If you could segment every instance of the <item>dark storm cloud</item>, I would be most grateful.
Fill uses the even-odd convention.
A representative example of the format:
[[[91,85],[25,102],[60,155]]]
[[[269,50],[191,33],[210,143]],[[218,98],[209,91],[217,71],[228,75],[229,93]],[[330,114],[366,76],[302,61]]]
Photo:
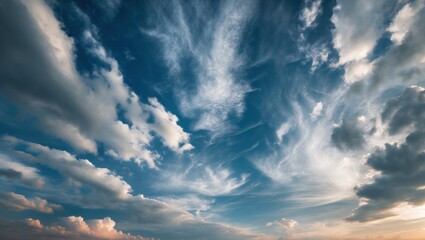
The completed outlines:
[[[417,129],[425,129],[425,91],[419,89],[414,87],[406,90],[403,95],[398,98],[393,99],[388,101],[382,114],[383,121],[387,121],[389,125],[389,134],[396,134],[400,132],[404,129],[408,127],[414,127]]]
[[[386,144],[384,149],[380,149],[374,152],[367,160],[367,164],[381,174],[375,178],[373,183],[364,185],[356,189],[358,197],[365,199],[368,203],[357,208],[352,216],[347,219],[350,221],[369,221],[384,218],[393,215],[391,209],[401,203],[408,203],[414,205],[419,205],[425,202],[425,173],[425,133],[423,129],[424,120],[423,116],[425,112],[424,109],[425,100],[424,96],[425,90],[418,87],[413,87],[406,90],[400,98],[394,99],[389,101],[383,113],[383,118],[389,122],[389,131],[394,133],[400,131],[407,126],[412,126],[416,129],[407,136],[404,143],[400,144]]]
[[[338,149],[343,150],[354,150],[359,149],[365,144],[365,139],[363,135],[363,131],[359,128],[354,120],[344,119],[339,127],[334,128],[331,137],[332,142]]]

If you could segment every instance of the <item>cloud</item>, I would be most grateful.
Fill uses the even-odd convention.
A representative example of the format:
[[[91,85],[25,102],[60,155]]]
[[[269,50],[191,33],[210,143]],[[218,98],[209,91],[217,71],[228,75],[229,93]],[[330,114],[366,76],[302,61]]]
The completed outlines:
[[[384,26],[385,15],[388,10],[385,1],[338,1],[331,20],[335,27],[333,31],[333,43],[334,47],[339,53],[338,65],[345,65],[345,74],[344,76],[345,82],[351,84],[357,81],[364,79],[370,72],[374,64],[366,60],[372,52],[378,40],[385,31]]]
[[[38,144],[25,141],[9,136],[2,137],[2,145],[7,147],[16,154],[30,161],[34,161],[60,172],[63,176],[92,187],[94,190],[114,199],[124,199],[130,197],[131,188],[121,177],[116,175],[108,169],[95,167],[91,162],[85,159],[79,159],[65,151],[54,149]],[[22,147],[22,150],[13,150],[18,146]],[[100,198],[96,200],[101,200]]]
[[[124,233],[115,229],[115,221],[108,217],[101,219],[94,219],[86,220],[79,216],[68,216],[60,219],[59,224],[55,224],[51,226],[44,226],[38,219],[28,218],[23,222],[34,232],[30,238],[31,239],[39,238],[48,239],[54,238],[77,239],[112,239],[141,240],[148,239],[137,235],[135,236],[128,233]]]
[[[38,211],[44,213],[53,213],[54,210],[58,210],[62,208],[61,205],[51,203],[47,202],[47,200],[37,197],[30,199],[27,198],[23,195],[17,194],[13,192],[0,192],[0,206],[6,209],[17,211],[29,210],[33,210]]]
[[[317,119],[321,114],[323,109],[323,103],[321,102],[317,102],[312,111],[310,115],[313,120]]]
[[[407,203],[413,205],[422,205],[425,201],[425,192],[422,187],[425,186],[424,170],[425,152],[425,133],[421,124],[425,121],[421,115],[415,115],[416,111],[423,112],[425,105],[425,89],[417,87],[412,87],[405,90],[401,97],[389,100],[383,112],[383,120],[388,123],[390,133],[398,133],[403,127],[412,126],[406,138],[404,143],[385,144],[385,147],[377,150],[368,157],[366,164],[379,173],[372,182],[358,187],[356,191],[357,196],[361,199],[361,204],[348,219],[350,221],[368,221],[380,219],[395,215],[394,211],[396,207],[402,203]]]
[[[186,150],[189,150],[194,148],[189,142],[189,136],[177,123],[178,119],[175,115],[171,113],[166,111],[164,107],[160,104],[156,98],[150,98],[149,101],[150,105],[146,105],[146,109],[150,111],[156,120],[156,122],[151,125],[152,129],[161,137],[165,145],[174,150],[181,153]]]
[[[25,185],[35,187],[41,188],[44,184],[45,181],[43,177],[39,176],[38,169],[32,167],[26,166],[18,162],[12,160],[7,156],[3,154],[0,154],[0,176],[9,180],[15,182],[19,183],[20,182]]]
[[[182,174],[173,172],[163,172],[163,178],[167,179],[164,184],[158,184],[158,186],[164,189],[174,190],[178,189],[208,196],[222,196],[236,193],[236,190],[243,186],[248,181],[248,174],[243,174],[239,177],[233,177],[231,170],[221,167],[215,168],[215,169],[208,166],[196,166],[192,165],[185,171]]]
[[[388,130],[390,134],[396,134],[402,132],[403,130],[416,129],[425,129],[425,117],[423,113],[425,110],[425,89],[421,87],[414,86],[414,87],[407,88],[401,96],[388,100],[382,113],[382,119],[384,122],[388,122]]]
[[[176,239],[198,239],[205,236],[205,232],[209,232],[207,239],[248,239],[258,237],[258,235],[246,229],[229,226],[197,219],[185,209],[181,209],[182,205],[175,201],[168,204],[158,200],[145,197],[141,194],[131,195],[132,188],[122,177],[105,168],[98,168],[89,161],[84,159],[79,159],[65,151],[59,150],[7,136],[2,138],[2,148],[8,149],[8,153],[16,157],[44,165],[57,171],[64,177],[80,184],[85,191],[81,191],[76,197],[65,188],[62,192],[59,188],[59,194],[65,194],[64,198],[59,198],[66,203],[86,208],[106,209],[111,210],[126,217],[123,223],[128,229],[137,230],[142,230],[156,236],[164,236],[175,239],[176,234],[182,235]],[[209,170],[194,185],[192,191],[210,195],[223,195],[228,194],[241,185],[245,183],[245,176],[241,179],[231,178],[229,170],[223,170],[216,172]],[[66,234],[69,228],[61,225],[55,228]],[[186,202],[186,207],[196,206],[199,202]],[[175,187],[187,188],[189,182],[185,182],[186,185],[179,185]],[[206,208],[204,204],[198,211]],[[88,193],[87,188],[93,190]]]
[[[204,10],[207,6],[192,6],[197,11],[192,15],[187,15],[182,5],[178,2],[174,2],[174,10],[169,17],[164,16],[169,13],[161,10],[161,6],[155,6],[158,19],[152,20],[157,23],[154,30],[141,30],[145,34],[159,39],[162,44],[164,57],[170,67],[172,74],[176,76],[183,70],[190,71],[195,77],[195,85],[193,90],[186,90],[179,87],[176,91],[180,104],[180,108],[185,115],[197,120],[194,126],[195,130],[206,130],[217,133],[228,131],[229,126],[228,119],[235,116],[240,117],[245,109],[244,97],[251,89],[248,84],[239,79],[238,74],[244,66],[245,59],[239,52],[239,46],[245,25],[250,16],[253,2],[233,1],[219,7],[223,10],[214,21],[205,17]],[[188,69],[182,69],[181,62],[188,59],[194,65]],[[199,28],[207,30],[208,34],[193,32]],[[193,21],[187,22],[189,18],[197,18]]]
[[[357,150],[362,148],[366,142],[364,134],[362,129],[357,126],[358,125],[355,120],[343,119],[341,125],[333,129],[331,137],[331,141],[338,149],[343,150]]]
[[[1,27],[14,30],[4,38],[5,43],[1,49],[4,53],[0,60],[5,67],[0,72],[2,79],[0,93],[5,96],[21,110],[33,117],[38,128],[54,137],[61,139],[70,144],[75,150],[97,154],[99,142],[106,145],[107,150],[112,149],[122,160],[133,160],[139,163],[145,162],[152,168],[156,167],[155,161],[158,157],[157,153],[152,152],[148,149],[153,137],[149,133],[154,130],[146,121],[152,113],[142,110],[142,104],[137,96],[125,83],[117,61],[108,55],[106,51],[96,38],[91,32],[92,26],[88,17],[79,10],[77,15],[87,26],[83,33],[84,42],[87,46],[87,51],[110,67],[97,67],[93,73],[94,79],[87,79],[79,74],[75,65],[75,53],[74,40],[61,30],[61,23],[55,17],[51,9],[42,1],[21,2],[10,2],[1,8],[2,14]],[[190,145],[187,134],[180,128],[181,137],[177,139],[185,148],[172,147],[177,151],[188,150]],[[169,123],[175,130],[177,122],[165,122],[159,119],[163,125]],[[124,112],[124,119],[119,119],[118,108]],[[15,15],[20,16],[18,21],[13,20]],[[93,109],[102,109],[102,111],[93,111]]]
[[[394,18],[391,24],[387,29],[387,31],[391,33],[391,37],[390,37],[393,42],[398,45],[401,44],[408,33],[414,21],[415,17],[416,14],[420,11],[423,6],[423,4],[419,3],[415,6],[410,5],[412,4],[406,4],[397,14]]]
[[[335,48],[339,53],[339,63],[343,64],[364,59],[371,53],[378,39],[384,31],[382,27],[384,19],[383,20],[383,15],[386,9],[384,7],[385,1],[380,0],[376,1],[369,1],[338,1],[332,17],[332,21],[335,26],[333,33],[333,43]]]
[[[271,222],[269,222],[265,225],[268,227],[274,226],[285,229],[286,230],[290,230],[294,228],[298,223],[298,222],[292,219],[281,218],[281,219]]]
[[[300,15],[300,19],[303,23],[305,28],[309,28],[315,26],[313,25],[316,19],[321,12],[321,0],[315,0],[309,1],[307,0],[305,3],[306,6],[305,6]]]

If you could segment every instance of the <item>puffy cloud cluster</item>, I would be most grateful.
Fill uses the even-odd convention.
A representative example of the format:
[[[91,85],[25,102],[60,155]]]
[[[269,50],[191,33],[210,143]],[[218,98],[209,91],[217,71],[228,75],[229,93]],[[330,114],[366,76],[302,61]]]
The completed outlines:
[[[98,143],[102,143],[121,160],[134,160],[139,163],[145,162],[151,167],[156,167],[155,160],[159,155],[148,149],[153,137],[150,132],[155,132],[162,138],[165,145],[176,151],[180,152],[193,148],[189,141],[189,135],[177,124],[178,118],[171,113],[167,112],[159,102],[152,101],[154,105],[141,103],[138,97],[125,83],[116,60],[109,56],[89,29],[84,31],[84,38],[88,51],[108,66],[93,73],[96,79],[87,79],[79,74],[75,65],[75,57],[74,40],[61,29],[61,24],[55,17],[51,9],[42,1],[16,1],[3,3],[1,7],[1,27],[5,29],[13,29],[3,38],[4,42],[1,47],[2,55],[0,62],[5,67],[0,70],[0,75],[3,80],[0,84],[0,93],[33,118],[38,128],[43,131],[70,144],[77,150],[96,154],[98,150]],[[118,109],[124,110],[125,119],[121,119],[118,115]],[[154,122],[151,126],[147,120],[152,115]],[[18,21],[14,16],[19,16]]]
[[[86,220],[79,216],[70,216],[60,219],[60,223],[50,226],[45,226],[37,219],[27,218],[24,222],[34,233],[29,239],[41,238],[46,239],[62,238],[69,239],[108,239],[138,240],[148,240],[140,236],[134,236],[128,233],[124,233],[115,229],[115,221],[108,217],[101,219],[94,219]]]
[[[409,132],[404,143],[387,143],[384,148],[379,149],[370,155],[367,160],[367,164],[374,170],[380,172],[378,176],[374,178],[373,182],[361,186],[356,189],[357,196],[361,199],[362,203],[347,220],[353,221],[369,221],[388,217],[394,215],[394,209],[398,206],[403,203],[414,205],[420,205],[425,203],[425,191],[423,187],[425,186],[425,135],[424,128],[425,118],[423,113],[425,112],[425,89],[418,87],[410,87],[400,97],[392,99],[388,101],[382,115],[383,120],[388,124],[388,129],[390,134],[399,134],[402,132]]]
[[[38,211],[44,213],[51,213],[55,210],[61,209],[60,205],[47,202],[47,200],[37,197],[30,199],[26,198],[24,195],[18,194],[11,192],[4,192],[0,194],[0,206],[7,209],[12,210],[18,211],[27,210],[33,210]]]
[[[334,9],[334,13],[332,17],[332,21],[335,26],[333,33],[333,42],[334,48],[339,52],[339,60],[338,64],[345,66],[345,82],[350,83],[358,81],[366,77],[372,70],[373,64],[366,59],[372,52],[379,38],[385,30],[381,27],[384,23],[384,16],[388,10],[385,1],[379,0],[377,1],[337,1],[337,5]]]

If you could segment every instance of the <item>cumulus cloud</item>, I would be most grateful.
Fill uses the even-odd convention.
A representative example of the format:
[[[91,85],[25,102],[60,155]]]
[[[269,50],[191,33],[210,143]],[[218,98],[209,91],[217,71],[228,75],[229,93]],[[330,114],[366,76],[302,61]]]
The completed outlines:
[[[149,101],[150,105],[145,106],[152,114],[157,121],[151,125],[153,130],[160,136],[166,146],[178,152],[181,152],[195,148],[189,143],[189,135],[177,124],[178,118],[173,114],[165,110],[162,104],[158,102],[157,98],[150,98]]]
[[[367,57],[371,54],[378,40],[385,31],[384,26],[385,15],[388,10],[384,1],[338,1],[331,20],[335,26],[333,33],[333,42],[334,48],[339,52],[339,65],[346,65],[344,78],[347,83],[352,83],[364,79],[371,70],[373,63],[367,62]]]
[[[23,222],[34,231],[34,235],[30,239],[40,238],[47,239],[55,238],[90,239],[114,239],[139,240],[148,239],[137,235],[132,235],[115,229],[115,221],[108,217],[101,219],[96,219],[84,220],[84,218],[79,216],[68,216],[60,219],[59,223],[51,226],[44,226],[38,219],[28,218]]]
[[[321,0],[307,0],[305,3],[306,6],[305,6],[300,15],[300,20],[303,21],[304,27],[307,28],[313,27],[316,19],[321,12]]]
[[[367,57],[373,49],[379,37],[380,37],[384,30],[382,26],[383,22],[384,6],[385,1],[338,1],[332,17],[332,21],[335,26],[333,33],[333,42],[335,49],[337,49],[339,53],[339,63],[344,64],[353,61],[361,60]]]
[[[414,205],[422,205],[425,201],[425,192],[423,188],[425,185],[424,170],[425,154],[425,135],[422,125],[424,121],[423,115],[415,113],[423,113],[425,108],[425,89],[418,87],[413,87],[407,89],[400,97],[388,101],[383,112],[383,119],[388,125],[390,134],[398,133],[403,129],[410,132],[403,143],[385,144],[385,147],[377,150],[368,157],[366,164],[379,173],[372,182],[361,186],[356,189],[356,194],[361,200],[361,204],[348,219],[351,221],[368,221],[380,219],[395,215],[394,210],[397,206],[403,203]],[[409,125],[411,129],[406,129]]]
[[[46,200],[38,197],[35,197],[31,199],[26,198],[24,195],[13,193],[15,192],[0,192],[0,206],[6,209],[17,211],[29,210],[33,210],[38,211],[44,213],[53,213],[54,210],[62,209],[61,205],[50,203]]]
[[[1,82],[1,93],[22,109],[35,118],[37,127],[48,134],[66,141],[77,150],[97,154],[99,141],[117,153],[120,159],[127,160],[134,160],[139,163],[146,162],[151,167],[156,167],[155,160],[159,155],[147,149],[152,139],[150,132],[154,130],[146,122],[151,113],[142,111],[142,104],[136,94],[130,90],[125,83],[116,60],[109,56],[103,47],[91,32],[91,23],[89,23],[83,35],[88,51],[107,64],[108,68],[98,68],[93,74],[96,78],[89,80],[81,76],[76,69],[75,62],[74,40],[61,29],[61,24],[55,17],[51,9],[42,1],[9,2],[2,5],[1,23],[3,28],[15,30],[6,36],[1,49],[4,53],[1,58],[2,65],[7,66],[0,71],[0,77],[5,80]],[[178,144],[182,144],[185,148],[171,148],[178,151],[190,149],[186,132],[179,129],[182,137],[177,138]],[[119,105],[124,112],[127,119],[120,119],[117,112]],[[176,129],[176,120],[170,123]],[[14,16],[20,16],[17,22]],[[167,123],[160,119],[163,125]],[[94,109],[103,109],[95,112]]]
[[[229,126],[227,120],[233,116],[241,116],[245,109],[244,97],[250,91],[250,87],[238,77],[238,73],[244,65],[244,57],[238,51],[240,42],[244,27],[250,16],[253,2],[233,1],[224,3],[220,8],[223,12],[218,15],[214,21],[205,17],[202,8],[198,5],[192,6],[197,12],[193,15],[186,15],[182,5],[178,2],[174,2],[175,8],[170,17],[165,17],[167,13],[163,10],[157,13],[158,19],[153,19],[157,24],[155,30],[141,30],[146,34],[159,39],[163,46],[164,57],[169,64],[172,74],[178,76],[179,72],[184,70],[191,71],[195,77],[195,86],[192,92],[177,88],[180,108],[184,114],[197,120],[193,128],[198,130],[205,129],[216,133],[227,131]],[[181,63],[184,59],[190,59],[194,66],[189,69],[182,69]],[[212,34],[196,34],[192,32],[199,27]],[[187,19],[193,17],[198,19],[189,23]],[[155,6],[156,11],[162,7]]]

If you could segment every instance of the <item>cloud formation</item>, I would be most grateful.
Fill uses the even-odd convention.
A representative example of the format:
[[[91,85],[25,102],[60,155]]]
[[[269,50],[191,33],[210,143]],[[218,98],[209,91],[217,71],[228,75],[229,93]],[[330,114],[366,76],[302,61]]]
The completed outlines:
[[[377,150],[367,158],[367,165],[379,173],[373,180],[373,182],[361,186],[356,189],[357,196],[361,199],[362,203],[347,220],[353,221],[370,221],[384,218],[395,215],[394,209],[402,203],[406,203],[416,206],[423,204],[425,201],[425,192],[423,188],[425,185],[424,171],[425,157],[425,135],[423,125],[425,119],[422,113],[425,111],[425,89],[418,87],[407,88],[401,96],[388,101],[382,114],[384,122],[388,123],[388,129],[390,134],[398,134],[403,130],[408,133],[404,143],[387,143],[384,148]]]
[[[37,197],[30,199],[27,198],[23,195],[12,192],[0,192],[0,206],[6,209],[17,211],[29,210],[33,210],[38,211],[44,213],[53,213],[54,210],[58,210],[62,208],[61,205],[50,203],[47,200]]]
[[[28,112],[34,118],[39,129],[55,137],[66,141],[77,150],[97,154],[99,142],[104,144],[118,155],[121,160],[134,160],[139,163],[145,162],[151,167],[156,167],[155,161],[158,155],[148,149],[153,137],[149,134],[159,128],[149,125],[146,121],[151,115],[155,118],[159,114],[141,110],[146,107],[140,102],[136,94],[124,83],[123,76],[119,69],[117,61],[108,55],[103,47],[91,32],[90,28],[84,32],[84,39],[88,47],[88,51],[111,67],[101,68],[94,74],[98,79],[86,79],[78,73],[75,64],[75,58],[74,40],[61,29],[61,24],[55,17],[51,9],[42,1],[7,2],[8,7],[2,6],[2,27],[15,30],[4,39],[6,47],[1,62],[6,66],[0,73],[2,79],[1,88],[2,93],[23,110]],[[168,136],[164,136],[163,131],[157,134],[167,140],[163,142],[172,149],[180,152],[190,149],[189,136],[177,124],[177,117],[168,112],[171,117],[171,121],[158,120],[163,127],[170,123],[170,129],[175,129],[172,140],[168,140]],[[118,106],[124,110],[126,119],[119,119]],[[19,21],[12,20],[11,13],[20,16]],[[155,106],[147,105],[150,109],[155,110]],[[183,149],[179,147],[181,143],[184,147]],[[19,58],[23,54],[26,58]],[[103,109],[95,112],[94,109]],[[157,105],[164,111],[162,106]]]
[[[28,218],[23,222],[33,231],[32,234],[31,239],[39,238],[48,239],[62,238],[69,239],[105,239],[142,240],[148,240],[140,236],[135,236],[128,233],[124,233],[115,229],[115,222],[109,216],[102,219],[94,219],[86,220],[79,216],[68,216],[60,219],[59,224],[55,224],[51,226],[44,226],[38,219]]]
[[[163,17],[163,12],[157,14],[162,17],[153,20],[156,24],[154,30],[143,29],[142,32],[148,35],[159,39],[163,47],[163,54],[174,76],[178,76],[181,71],[188,71],[195,76],[195,83],[188,83],[184,85],[194,84],[194,89],[189,91],[179,88],[177,96],[180,102],[180,109],[185,115],[197,120],[194,126],[195,130],[206,130],[216,133],[225,132],[229,126],[228,119],[234,116],[240,117],[245,109],[244,97],[251,89],[247,83],[240,79],[239,74],[245,63],[244,57],[239,52],[241,38],[244,31],[244,27],[249,20],[254,3],[241,1],[225,2],[220,7],[221,13],[212,21],[203,15],[207,6],[194,4],[195,14],[190,14],[183,10],[180,2],[176,1],[170,17]],[[188,69],[181,69],[187,59],[194,65]],[[193,34],[200,27],[205,29],[206,33]],[[162,6],[154,6],[155,11],[165,11]],[[189,18],[197,19],[188,23]]]

